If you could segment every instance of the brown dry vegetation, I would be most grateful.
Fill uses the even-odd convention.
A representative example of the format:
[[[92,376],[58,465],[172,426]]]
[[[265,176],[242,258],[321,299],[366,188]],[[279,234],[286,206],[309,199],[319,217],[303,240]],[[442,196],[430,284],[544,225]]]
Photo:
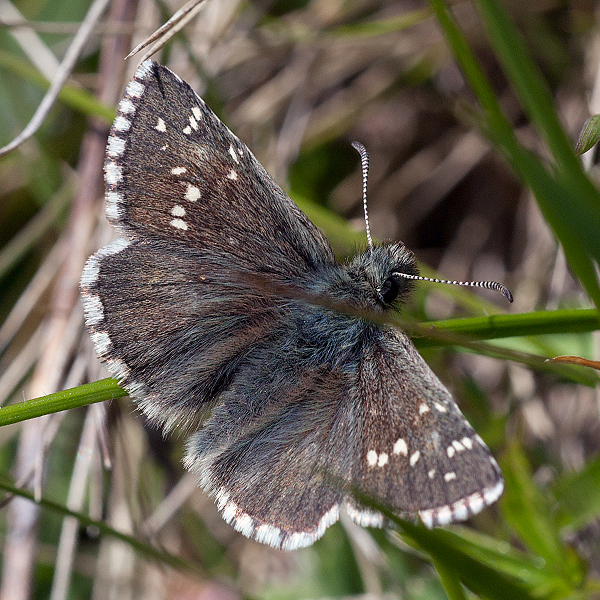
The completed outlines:
[[[268,1],[209,0],[203,10],[155,59],[167,65],[197,90],[328,236],[341,259],[365,245],[358,157],[349,143],[358,139],[370,152],[369,213],[374,237],[405,242],[423,263],[447,279],[494,279],[508,284],[516,299],[509,308],[496,295],[480,292],[485,301],[429,284],[420,285],[407,311],[419,321],[498,312],[520,313],[592,306],[533,197],[477,128],[476,103],[427,4],[410,1],[342,0]],[[23,487],[193,562],[200,572],[189,575],[144,558],[129,545],[64,519],[56,511],[19,498],[5,503],[0,529],[3,540],[2,599],[51,598],[195,598],[223,600],[247,596],[288,598],[375,594],[393,598],[444,598],[434,571],[394,537],[337,525],[313,548],[286,555],[247,540],[228,527],[180,466],[182,440],[148,430],[129,402],[122,400],[32,420],[0,429],[2,472]],[[77,287],[84,260],[114,235],[103,216],[101,171],[108,121],[63,99],[55,106],[38,134],[0,161],[0,322],[0,400],[8,403],[36,397],[105,377],[85,332]],[[600,441],[598,389],[515,362],[449,348],[422,349],[427,360],[455,394],[462,409],[499,458],[517,445],[537,488],[551,515],[556,506],[546,491],[559,474],[584,468],[598,451]],[[561,122],[573,143],[598,98],[598,25],[593,3],[534,2],[505,4],[551,88]],[[42,97],[23,54],[26,45],[39,61],[38,67],[50,80],[53,56],[61,57],[71,36],[43,31],[49,24],[82,19],[88,6],[57,1],[16,5],[37,26],[38,46],[16,40],[15,15],[0,14],[7,23],[0,30],[0,143],[5,144],[23,128]],[[149,0],[113,0],[98,32],[92,35],[69,83],[92,91],[106,105],[114,107],[138,61],[123,62],[123,56],[177,9]],[[525,115],[490,46],[475,5],[455,1],[454,12],[521,143],[546,160],[550,154]],[[592,334],[573,332],[559,336],[512,338],[505,347],[537,355],[576,354],[594,358],[597,342]],[[574,531],[560,534],[563,550],[581,570],[600,577],[599,525],[592,517]],[[540,552],[509,517],[496,506],[476,519],[477,528],[538,556]]]

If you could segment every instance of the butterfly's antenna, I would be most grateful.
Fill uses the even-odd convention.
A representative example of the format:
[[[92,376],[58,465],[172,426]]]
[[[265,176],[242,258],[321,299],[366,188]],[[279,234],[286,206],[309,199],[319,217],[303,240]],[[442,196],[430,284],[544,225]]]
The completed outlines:
[[[362,168],[363,190],[362,189],[364,215],[365,219],[366,233],[368,244],[371,251],[373,250],[373,244],[371,236],[367,208],[367,184],[369,165],[369,156],[364,146],[358,142],[354,141],[352,145],[358,152],[360,156]]]
[[[470,281],[466,282],[462,281],[457,281],[443,280],[414,275],[398,272],[394,272],[392,275],[408,279],[426,281],[438,283],[457,285],[461,286],[478,287],[495,290],[501,293],[509,302],[513,303],[513,298],[512,294],[508,288],[502,284],[494,281]]]

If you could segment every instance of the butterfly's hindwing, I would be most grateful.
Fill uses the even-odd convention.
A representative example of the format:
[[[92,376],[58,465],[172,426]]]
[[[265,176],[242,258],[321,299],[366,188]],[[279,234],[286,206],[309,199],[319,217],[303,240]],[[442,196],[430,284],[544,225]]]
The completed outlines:
[[[293,549],[309,545],[322,536],[326,528],[338,519],[343,493],[339,486],[332,485],[328,477],[329,459],[328,450],[347,377],[326,367],[304,370],[297,380],[289,375],[294,366],[291,360],[281,361],[266,344],[255,350],[239,371],[229,390],[223,394],[222,401],[202,430],[190,438],[187,447],[186,466],[198,474],[204,489],[216,497],[217,504],[226,520],[245,535],[284,549]],[[345,453],[348,469],[351,461],[351,451]]]
[[[382,504],[400,516],[420,519],[430,527],[468,518],[498,498],[503,486],[499,468],[484,443],[469,425],[451,397],[401,331],[364,325],[353,327],[362,330],[359,352],[337,361],[333,352],[321,366],[294,373],[294,361],[273,350],[282,342],[274,340],[254,349],[251,357],[241,368],[205,427],[189,440],[186,465],[199,474],[204,488],[214,495],[227,521],[246,535],[257,539],[257,531],[274,533],[269,544],[287,549],[314,542],[324,531],[324,522],[334,522],[343,504],[353,520],[362,525],[384,526],[384,518],[377,512],[356,502],[353,492]],[[290,329],[281,335],[289,339],[299,335]],[[309,321],[315,313],[308,313],[302,321]]]

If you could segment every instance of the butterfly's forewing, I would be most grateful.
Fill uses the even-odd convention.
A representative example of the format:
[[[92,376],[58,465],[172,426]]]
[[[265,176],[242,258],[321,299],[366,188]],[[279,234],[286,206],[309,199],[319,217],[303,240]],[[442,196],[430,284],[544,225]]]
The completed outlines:
[[[367,497],[375,499],[395,512],[405,516],[419,516],[427,526],[443,525],[468,518],[496,500],[504,489],[499,467],[484,442],[467,421],[451,396],[419,354],[406,334],[396,329],[380,327],[372,343],[364,347],[356,379],[348,401],[353,407],[352,423],[360,433],[360,457],[353,465],[351,483]],[[351,500],[349,514],[358,524],[377,525],[377,517],[370,511],[358,510]]]
[[[107,185],[107,215],[113,224],[124,229],[126,233],[205,251],[209,256],[220,255],[230,258],[238,268],[248,267],[255,273],[259,264],[262,271],[288,277],[334,260],[328,241],[272,179],[248,149],[213,113],[191,87],[168,69],[147,60],[138,69],[128,85],[108,140],[105,178]]]
[[[110,371],[136,400],[148,417],[167,428],[198,423],[228,383],[239,359],[253,344],[269,335],[283,315],[273,302],[260,293],[230,284],[230,264],[226,261],[209,264],[203,255],[190,249],[184,251],[157,242],[119,239],[89,259],[81,283],[87,325],[97,352]]]

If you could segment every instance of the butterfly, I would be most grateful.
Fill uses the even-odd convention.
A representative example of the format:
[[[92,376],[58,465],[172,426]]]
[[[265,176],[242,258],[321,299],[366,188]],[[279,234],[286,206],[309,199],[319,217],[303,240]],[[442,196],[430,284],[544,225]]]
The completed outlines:
[[[428,528],[465,520],[497,500],[504,488],[497,461],[403,331],[359,314],[383,314],[399,308],[419,274],[414,254],[401,243],[374,245],[344,265],[337,262],[326,238],[272,179],[246,146],[218,118],[190,86],[164,66],[146,60],[128,84],[108,139],[105,167],[106,215],[121,237],[89,258],[80,281],[86,324],[99,357],[150,420],[168,431],[178,427],[190,431],[184,463],[215,501],[224,519],[245,536],[287,551],[313,544],[345,509],[353,521],[364,526],[385,527],[385,516],[357,500],[354,489],[403,517],[420,519]]]

